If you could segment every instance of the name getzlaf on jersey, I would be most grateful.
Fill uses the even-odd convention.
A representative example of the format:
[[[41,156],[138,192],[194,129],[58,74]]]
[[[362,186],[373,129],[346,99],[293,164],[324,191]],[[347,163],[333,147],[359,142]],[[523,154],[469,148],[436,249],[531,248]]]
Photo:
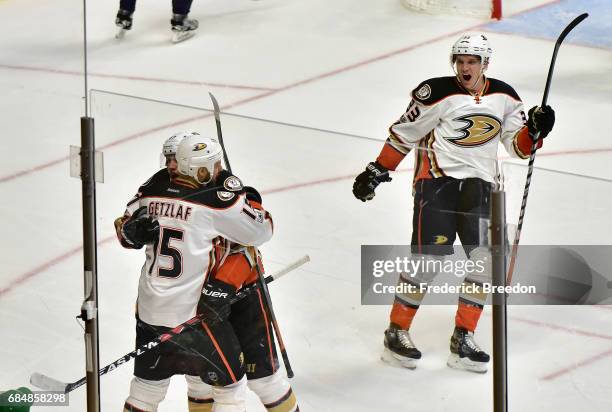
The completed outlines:
[[[127,205],[126,214],[131,216],[139,207],[146,206],[149,214],[158,220],[160,227],[159,237],[154,243],[146,245],[146,259],[140,274],[137,305],[138,315],[142,321],[153,325],[173,327],[195,316],[203,285],[207,275],[215,263],[215,244],[219,236],[240,244],[258,246],[271,238],[273,227],[268,214],[251,206],[246,202],[242,182],[224,170],[217,181],[222,182],[218,187],[189,187],[170,180],[166,169],[162,169],[141,186],[137,194]]]
[[[494,183],[497,175],[497,154],[498,144],[501,140],[510,156],[524,158],[528,156],[527,150],[522,151],[517,138],[526,121],[523,103],[512,87],[501,81],[490,78],[485,78],[485,85],[480,96],[474,96],[461,86],[456,78],[451,76],[425,80],[412,93],[412,100],[405,113],[389,128],[390,134],[387,142],[396,152],[384,159],[381,163],[394,169],[415,143],[419,145],[416,151],[415,180],[448,176],[459,179],[475,177]]]

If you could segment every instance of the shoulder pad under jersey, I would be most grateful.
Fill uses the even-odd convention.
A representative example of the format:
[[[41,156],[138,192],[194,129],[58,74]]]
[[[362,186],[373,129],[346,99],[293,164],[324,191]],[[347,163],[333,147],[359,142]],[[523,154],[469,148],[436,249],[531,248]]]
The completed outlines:
[[[223,188],[219,190],[224,190],[232,192],[242,192],[244,187],[240,179],[226,170],[222,170],[219,174],[216,180],[216,185]]]
[[[165,167],[157,172],[144,183],[140,186],[139,192],[146,192],[155,191],[161,185],[167,185],[170,181],[170,176],[168,171]]]
[[[426,105],[432,105],[440,101],[449,96],[459,94],[468,94],[466,90],[460,87],[455,77],[447,76],[445,77],[432,78],[423,82],[412,91],[412,98],[419,103]]]
[[[194,190],[190,195],[186,196],[186,200],[190,200],[212,208],[224,209],[233,206],[244,192],[243,185],[240,179],[227,171],[223,170],[218,176],[214,183],[208,186]]]
[[[521,101],[520,97],[512,87],[506,83],[502,81],[497,79],[489,78],[489,86],[484,95],[499,93],[505,94],[509,96],[518,101]]]

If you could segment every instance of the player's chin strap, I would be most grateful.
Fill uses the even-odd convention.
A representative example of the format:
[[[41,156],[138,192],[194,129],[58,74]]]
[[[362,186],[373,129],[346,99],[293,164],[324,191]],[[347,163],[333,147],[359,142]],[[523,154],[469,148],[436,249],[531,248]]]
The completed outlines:
[[[456,77],[460,85],[461,85],[472,95],[478,97],[482,96],[482,94],[486,85],[486,81],[485,72],[486,71],[488,67],[488,63],[482,67],[479,73],[477,81],[474,83],[477,84],[482,78],[483,80],[483,85],[480,91],[480,92],[473,93],[472,91],[464,87],[462,81],[461,77],[456,68],[455,64],[451,64],[451,66]]]

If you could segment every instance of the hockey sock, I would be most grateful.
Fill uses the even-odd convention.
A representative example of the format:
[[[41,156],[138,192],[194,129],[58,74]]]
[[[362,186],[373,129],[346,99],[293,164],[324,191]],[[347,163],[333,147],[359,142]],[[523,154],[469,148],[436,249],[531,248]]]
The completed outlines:
[[[465,329],[472,332],[474,331],[476,327],[482,312],[483,308],[482,306],[464,302],[459,302],[458,308],[456,314],[455,320],[455,324],[457,327]]]
[[[213,407],[212,388],[213,387],[203,382],[201,378],[197,376],[193,376],[185,375],[188,387],[188,412],[211,412]]]
[[[407,306],[401,303],[396,300],[393,305],[392,310],[390,316],[390,323],[397,325],[398,329],[403,329],[405,330],[409,329],[418,309],[418,307],[413,307]]]

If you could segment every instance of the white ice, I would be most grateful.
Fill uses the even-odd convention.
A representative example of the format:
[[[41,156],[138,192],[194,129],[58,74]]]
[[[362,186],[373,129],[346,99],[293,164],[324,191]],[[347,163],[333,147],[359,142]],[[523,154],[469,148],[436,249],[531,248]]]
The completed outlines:
[[[313,262],[269,287],[296,376],[291,382],[303,411],[459,411],[482,412],[492,411],[492,374],[476,375],[449,369],[445,366],[455,307],[423,305],[413,325],[413,337],[425,356],[415,371],[392,368],[379,360],[389,307],[360,305],[360,244],[407,244],[412,227],[411,159],[405,161],[393,181],[380,187],[374,200],[364,205],[351,196],[352,179],[378,154],[388,126],[405,110],[410,90],[426,78],[451,74],[448,58],[450,46],[459,33],[476,28],[485,22],[454,16],[432,16],[406,11],[397,0],[262,0],[194,1],[192,16],[199,19],[201,28],[195,38],[173,46],[170,41],[170,1],[139,2],[132,31],[120,42],[114,40],[115,1],[88,2],[88,88],[209,108],[208,91],[213,92],[226,112],[370,137],[379,141],[303,129],[224,115],[224,132],[233,168],[245,182],[261,189],[266,207],[275,215],[276,237],[262,248],[269,272],[307,253]],[[80,180],[69,177],[67,156],[70,145],[79,145],[79,119],[84,113],[82,2],[70,1],[0,0],[0,127],[3,139],[0,168],[2,268],[0,272],[0,391],[27,385],[30,374],[37,371],[69,382],[79,379],[85,372],[83,332],[76,319],[83,296]],[[96,119],[96,145],[105,155],[105,183],[97,186],[100,347],[100,364],[107,364],[133,349],[134,307],[142,252],[122,250],[114,238],[112,223],[139,185],[156,170],[161,142],[176,130],[193,129],[212,135],[216,132],[209,113],[94,91],[90,115]],[[612,411],[612,334],[610,306],[510,307],[509,326],[509,379],[511,411]],[[555,129],[536,158],[536,166],[612,180],[606,117],[612,113],[610,50],[566,44],[560,51],[549,101],[558,114]],[[535,172],[523,237],[526,244],[609,244],[611,183],[541,170]],[[488,74],[512,84],[529,107],[540,102],[553,45],[551,41],[490,32],[495,51]],[[101,378],[102,411],[120,411],[127,394],[133,366],[128,364]],[[159,411],[186,411],[185,381],[176,376]],[[516,215],[524,180],[523,167],[507,166],[510,213]],[[476,335],[483,348],[491,349],[491,309],[487,306]],[[85,411],[85,389],[81,388],[70,394],[70,406],[61,411]],[[546,2],[518,0],[504,7],[508,15]],[[254,394],[248,395],[249,410],[263,411]]]

